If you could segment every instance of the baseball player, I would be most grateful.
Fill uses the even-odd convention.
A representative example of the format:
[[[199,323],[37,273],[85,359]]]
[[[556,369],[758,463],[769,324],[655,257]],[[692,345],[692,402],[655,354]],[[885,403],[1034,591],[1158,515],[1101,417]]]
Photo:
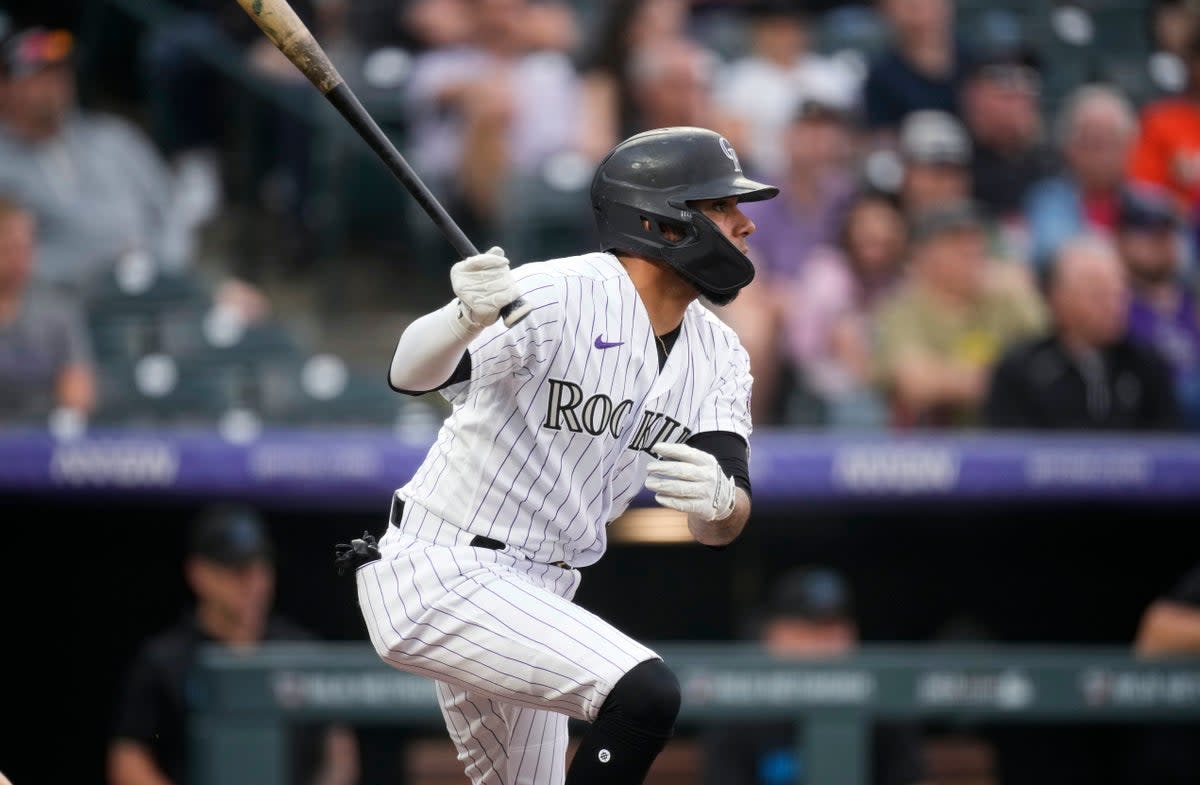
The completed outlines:
[[[595,563],[606,550],[606,527],[645,485],[660,504],[687,513],[690,532],[702,544],[720,548],[738,537],[751,511],[748,469],[751,382],[747,356],[735,334],[697,300],[727,304],[755,275],[745,247],[754,226],[738,203],[773,198],[779,189],[747,179],[728,140],[707,129],[683,127],[645,131],[617,145],[598,166],[590,191],[603,251],[511,268],[500,247],[461,261],[450,270],[455,300],[411,323],[399,341],[388,373],[391,386],[408,394],[439,390],[454,407],[418,471],[393,497],[389,527],[376,546],[371,536],[338,547],[340,567],[356,566],[357,599],[378,656],[394,668],[435,678],[441,707],[460,759],[473,785],[633,785],[640,782],[671,735],[681,699],[677,680],[656,653],[570,601],[581,582],[579,568]],[[499,309],[519,296],[534,307],[530,316],[510,329],[498,320]],[[591,722],[568,769],[565,763],[569,717]]]

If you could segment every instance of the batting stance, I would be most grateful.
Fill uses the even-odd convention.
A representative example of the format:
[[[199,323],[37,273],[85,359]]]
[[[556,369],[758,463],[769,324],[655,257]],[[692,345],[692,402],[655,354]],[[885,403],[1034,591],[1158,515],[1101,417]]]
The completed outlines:
[[[672,733],[681,698],[677,679],[654,652],[572,602],[582,567],[595,563],[606,550],[606,527],[645,485],[660,504],[685,512],[693,538],[707,546],[725,546],[739,535],[750,513],[748,454],[751,382],[747,356],[735,334],[696,300],[727,304],[755,275],[744,242],[755,228],[738,203],[773,198],[779,189],[747,179],[728,140],[706,129],[682,127],[643,132],[617,145],[599,165],[590,191],[604,251],[511,268],[499,247],[461,261],[450,270],[456,300],[412,322],[398,342],[388,378],[396,390],[413,395],[439,389],[453,407],[421,467],[392,500],[390,525],[376,548],[371,537],[338,548],[341,565],[356,565],[358,599],[372,643],[388,665],[436,679],[440,704],[460,760],[474,785],[632,785],[640,782]],[[498,309],[520,296],[534,307],[529,317],[509,330],[497,321]],[[568,716],[592,723],[567,770]]]

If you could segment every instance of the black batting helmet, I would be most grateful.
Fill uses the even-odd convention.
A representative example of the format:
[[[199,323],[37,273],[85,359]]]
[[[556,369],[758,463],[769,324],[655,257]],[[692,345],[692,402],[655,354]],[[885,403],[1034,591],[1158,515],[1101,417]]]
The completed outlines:
[[[707,298],[719,304],[728,302],[755,277],[752,263],[721,231],[711,219],[690,207],[688,201],[734,197],[740,202],[766,200],[778,195],[778,188],[745,178],[736,153],[725,138],[710,130],[694,127],[671,127],[642,132],[617,145],[600,164],[591,183],[591,200],[603,249],[626,252],[667,262]],[[674,242],[663,235],[662,226],[674,227],[684,235]]]

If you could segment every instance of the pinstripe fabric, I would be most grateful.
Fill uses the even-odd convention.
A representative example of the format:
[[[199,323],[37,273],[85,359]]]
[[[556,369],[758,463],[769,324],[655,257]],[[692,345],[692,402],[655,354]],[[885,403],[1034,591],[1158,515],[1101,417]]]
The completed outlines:
[[[520,266],[514,272],[532,315],[511,330],[498,323],[471,342],[472,378],[441,391],[453,408],[419,470],[394,496],[404,507],[402,521],[390,527],[380,542],[382,557],[357,572],[358,600],[376,653],[393,667],[435,679],[446,725],[473,785],[559,785],[564,781],[568,716],[592,722],[615,683],[636,664],[656,657],[655,653],[571,602],[580,580],[580,571],[553,565],[562,561],[579,568],[596,562],[607,548],[607,524],[622,513],[644,484],[653,444],[685,441],[692,433],[715,430],[751,435],[749,360],[734,334],[703,306],[694,302],[686,311],[678,340],[660,370],[649,316],[625,269],[613,255],[599,253]],[[505,543],[501,551],[469,546],[477,534]]]
[[[381,658],[393,667],[436,679],[443,716],[473,785],[551,785],[564,781],[568,716],[591,722],[614,684],[632,667],[658,655],[570,601],[579,585],[579,571],[531,562],[518,554],[469,546],[472,534],[431,520],[420,508],[406,508],[401,526],[390,526],[380,544],[382,558],[359,569],[356,575],[359,602],[372,644]]]
[[[698,302],[688,307],[677,343],[660,372],[649,317],[625,270],[612,254],[597,253],[516,267],[519,287],[535,311],[511,331],[498,322],[471,343],[472,378],[442,391],[453,408],[423,464],[398,494],[406,503],[422,507],[438,521],[506,543],[534,561],[585,566],[599,560],[607,546],[606,524],[621,514],[644,483],[650,448],[657,441],[681,441],[694,432],[722,429],[750,438],[750,378],[748,357],[732,331]]]

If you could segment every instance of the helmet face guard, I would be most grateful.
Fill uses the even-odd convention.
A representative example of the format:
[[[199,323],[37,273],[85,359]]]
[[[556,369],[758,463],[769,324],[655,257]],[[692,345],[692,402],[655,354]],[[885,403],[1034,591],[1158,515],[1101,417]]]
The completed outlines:
[[[605,250],[626,252],[666,262],[708,299],[719,305],[728,302],[755,277],[752,263],[708,217],[689,206],[692,201],[735,197],[739,202],[772,199],[779,189],[744,177],[735,152],[726,139],[707,129],[683,127],[654,130],[637,135],[615,147],[599,166],[592,184],[591,197],[601,241]],[[664,237],[664,226],[677,230],[683,238],[672,241]]]

